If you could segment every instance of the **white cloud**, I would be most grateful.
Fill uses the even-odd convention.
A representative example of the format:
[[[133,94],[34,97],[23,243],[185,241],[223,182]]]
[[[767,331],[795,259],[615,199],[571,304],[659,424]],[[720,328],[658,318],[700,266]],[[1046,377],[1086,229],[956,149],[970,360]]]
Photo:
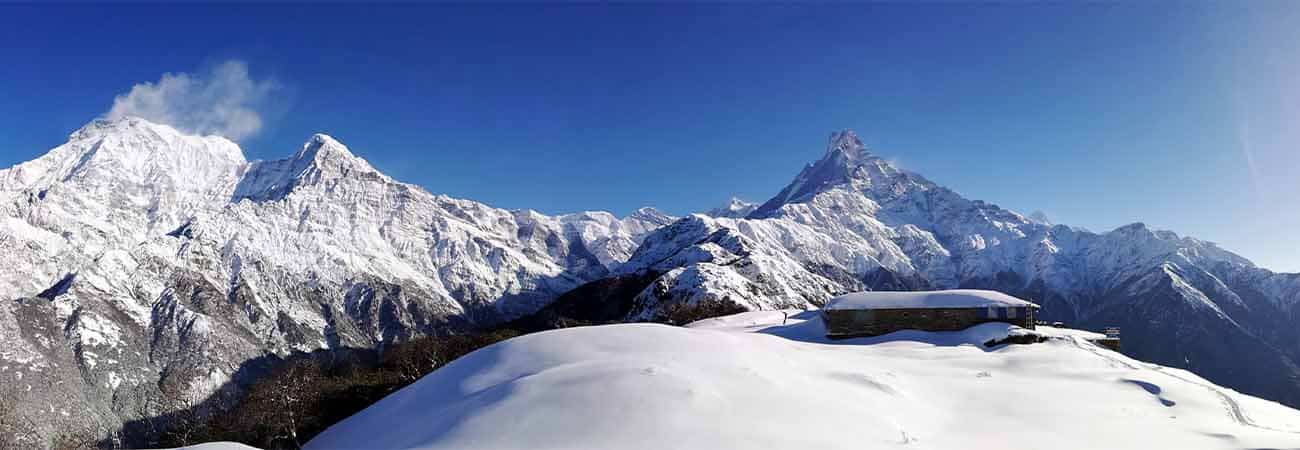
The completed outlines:
[[[1243,120],[1238,123],[1237,132],[1237,136],[1240,150],[1243,155],[1253,189],[1257,198],[1262,194],[1263,190],[1261,186],[1260,171],[1256,162],[1254,148],[1251,134],[1250,123],[1248,120]]]
[[[257,133],[263,125],[262,114],[278,85],[274,80],[254,80],[249,77],[247,63],[237,60],[229,60],[196,74],[184,73],[166,73],[155,83],[147,82],[135,85],[129,92],[116,96],[112,107],[105,115],[110,119],[132,116],[169,125],[188,132],[220,135],[237,141]]]

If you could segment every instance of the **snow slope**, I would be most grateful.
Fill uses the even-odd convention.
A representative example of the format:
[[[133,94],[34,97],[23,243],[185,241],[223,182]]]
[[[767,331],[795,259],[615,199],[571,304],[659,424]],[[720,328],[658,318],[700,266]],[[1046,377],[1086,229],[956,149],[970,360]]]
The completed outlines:
[[[27,413],[48,432],[69,421],[104,434],[142,414],[166,411],[159,385],[178,386],[180,403],[198,403],[246,369],[245,364],[263,356],[338,347],[369,347],[422,334],[491,324],[534,311],[575,286],[602,277],[628,258],[645,234],[676,219],[646,207],[623,219],[602,211],[549,216],[529,210],[503,210],[472,201],[433,194],[385,176],[330,135],[314,134],[296,153],[277,161],[246,161],[238,145],[221,137],[187,135],[172,128],[135,118],[94,121],[71,135],[67,143],[30,162],[0,171],[0,253],[6,256],[0,276],[0,381],[17,387],[23,403],[50,405]]]
[[[815,312],[797,314],[784,326],[782,311],[748,313],[700,322],[686,328],[644,324],[573,328],[522,336],[472,353],[325,431],[306,446],[310,449],[440,449],[444,448],[541,449],[602,448],[636,449],[885,448],[952,449],[1058,448],[1081,449],[1224,448],[1287,448],[1300,446],[1300,412],[1214,385],[1186,371],[1140,362],[1096,346],[1069,330],[1043,329],[1052,339],[1044,343],[985,348],[980,343],[1008,334],[1009,324],[987,324],[954,333],[901,332],[880,337],[828,342]]]
[[[213,442],[211,443],[207,443],[179,448],[175,450],[255,450],[257,449],[243,444],[231,442]]]

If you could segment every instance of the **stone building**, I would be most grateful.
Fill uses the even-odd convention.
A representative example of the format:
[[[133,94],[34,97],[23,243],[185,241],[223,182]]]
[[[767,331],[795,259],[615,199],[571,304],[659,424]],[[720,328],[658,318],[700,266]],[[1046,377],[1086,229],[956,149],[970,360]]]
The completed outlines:
[[[907,329],[930,331],[958,331],[984,322],[1003,322],[1029,329],[1034,329],[1037,305],[999,292],[979,290],[947,290],[919,292],[857,292],[834,297],[823,309],[822,315],[828,338],[843,338],[880,335]]]

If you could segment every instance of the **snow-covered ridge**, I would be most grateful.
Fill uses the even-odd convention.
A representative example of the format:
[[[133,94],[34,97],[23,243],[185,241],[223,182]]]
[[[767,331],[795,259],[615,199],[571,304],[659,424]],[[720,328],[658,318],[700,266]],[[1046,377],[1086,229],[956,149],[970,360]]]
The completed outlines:
[[[1072,449],[1229,448],[1287,448],[1300,446],[1300,411],[1219,387],[1189,372],[1141,362],[1096,346],[1075,332],[1042,327],[1049,340],[1041,344],[985,347],[983,343],[1009,335],[1016,327],[992,322],[955,333],[900,332],[875,338],[828,342],[815,312],[804,313],[769,311],[706,320],[684,328],[644,324],[572,328],[519,337],[473,352],[325,431],[309,443],[306,448],[446,448],[541,449],[582,448],[659,449],[789,448],[868,449],[906,447],[944,449],[1068,448]]]
[[[182,381],[190,394],[203,398],[238,372],[245,361],[268,354],[336,347],[364,347],[440,330],[479,326],[534,311],[575,286],[613,275],[652,271],[659,276],[637,296],[627,320],[651,319],[676,304],[730,302],[750,309],[811,308],[843,292],[968,287],[1003,291],[1042,305],[1042,317],[1088,327],[1121,326],[1126,332],[1125,350],[1156,362],[1190,368],[1217,382],[1300,405],[1298,374],[1300,276],[1268,272],[1213,244],[1136,224],[1102,234],[1033,220],[989,203],[969,199],[874,156],[851,131],[833,134],[822,159],[806,167],[782,192],[743,218],[696,215],[678,219],[646,207],[622,218],[601,211],[550,216],[529,210],[507,210],[435,194],[384,176],[334,138],[316,134],[284,160],[249,162],[228,139],[187,135],[137,118],[91,123],[44,156],[0,172],[0,253],[10,257],[0,269],[0,291],[23,299],[0,306],[0,349],[0,380],[32,391],[33,401],[52,405],[39,422],[53,429],[66,419],[57,411],[82,409],[103,427],[124,421],[157,392],[162,373]]]
[[[235,201],[246,198],[256,201],[278,200],[293,191],[299,184],[328,182],[333,179],[357,176],[371,176],[385,182],[394,182],[377,171],[363,159],[353,155],[348,148],[330,136],[318,133],[314,135],[305,143],[300,151],[291,157],[275,161],[257,162],[251,164],[231,197]]]
[[[755,203],[746,201],[736,197],[731,197],[726,204],[702,213],[710,217],[725,218],[745,218],[761,205]]]
[[[435,331],[489,324],[531,312],[578,285],[604,276],[627,259],[647,233],[676,219],[648,208],[621,219],[603,211],[550,216],[527,210],[503,210],[472,201],[436,195],[383,175],[337,140],[321,133],[310,137],[298,151],[281,160],[248,162],[237,145],[221,137],[186,135],[164,125],[129,117],[113,121],[96,120],[71,135],[69,142],[32,161],[0,171],[0,252],[10,257],[0,271],[0,291],[9,295],[0,311],[0,323],[15,323],[13,332],[0,335],[0,346],[34,351],[0,353],[0,380],[10,384],[33,370],[58,383],[31,383],[33,400],[69,409],[90,404],[89,413],[68,419],[58,414],[37,421],[55,427],[59,420],[82,420],[110,428],[139,411],[135,404],[156,396],[161,374],[179,379],[194,398],[204,398],[237,372],[245,361],[264,355],[336,347],[364,347]]]
[[[1194,369],[1221,383],[1300,406],[1300,335],[1293,323],[1300,314],[1300,275],[1275,273],[1256,267],[1248,260],[1209,242],[1135,223],[1102,233],[1035,220],[980,200],[970,200],[919,175],[901,170],[869,151],[852,132],[833,133],[822,158],[808,165],[780,192],[743,219],[694,215],[654,232],[620,270],[625,273],[650,272],[662,274],[637,296],[631,319],[655,317],[677,305],[724,302],[755,310],[818,307],[837,294],[866,290],[907,290],[973,288],[1001,291],[1042,305],[1041,318],[1099,329],[1116,325],[1143,339],[1124,348],[1145,359]],[[1239,370],[1246,358],[1251,369]]]
[[[1165,231],[1152,230],[1139,222],[1103,234],[1037,221],[979,200],[969,200],[920,176],[899,170],[868,151],[850,130],[833,134],[824,157],[803,170],[786,188],[743,220],[727,221],[724,214],[711,214],[718,219],[688,218],[692,222],[659,229],[623,270],[645,268],[661,271],[694,264],[720,264],[734,267],[735,257],[753,258],[761,254],[805,267],[792,273],[765,273],[769,279],[757,286],[759,292],[789,284],[792,277],[824,279],[837,287],[811,294],[824,300],[834,293],[858,290],[854,280],[883,269],[896,276],[923,281],[925,286],[950,289],[971,281],[993,281],[1003,274],[1016,274],[1015,289],[1039,283],[1059,294],[1070,317],[1087,316],[1095,307],[1086,296],[1128,282],[1136,272],[1158,267],[1164,262],[1183,268],[1225,265],[1255,271],[1252,262],[1208,242]],[[724,235],[748,245],[741,254],[721,255],[714,244]],[[1299,291],[1271,298],[1275,306],[1292,307]],[[737,292],[756,292],[751,288],[737,287]],[[779,301],[754,303],[778,306]]]

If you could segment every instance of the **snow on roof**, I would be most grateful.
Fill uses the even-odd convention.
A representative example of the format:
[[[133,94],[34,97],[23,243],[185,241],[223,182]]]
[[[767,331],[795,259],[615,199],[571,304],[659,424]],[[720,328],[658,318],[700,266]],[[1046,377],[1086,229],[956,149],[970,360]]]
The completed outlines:
[[[907,292],[894,292],[868,291],[845,294],[835,297],[828,302],[824,309],[830,310],[877,309],[936,308],[971,308],[996,307],[1039,307],[1035,304],[996,291],[960,289],[954,290]]]

